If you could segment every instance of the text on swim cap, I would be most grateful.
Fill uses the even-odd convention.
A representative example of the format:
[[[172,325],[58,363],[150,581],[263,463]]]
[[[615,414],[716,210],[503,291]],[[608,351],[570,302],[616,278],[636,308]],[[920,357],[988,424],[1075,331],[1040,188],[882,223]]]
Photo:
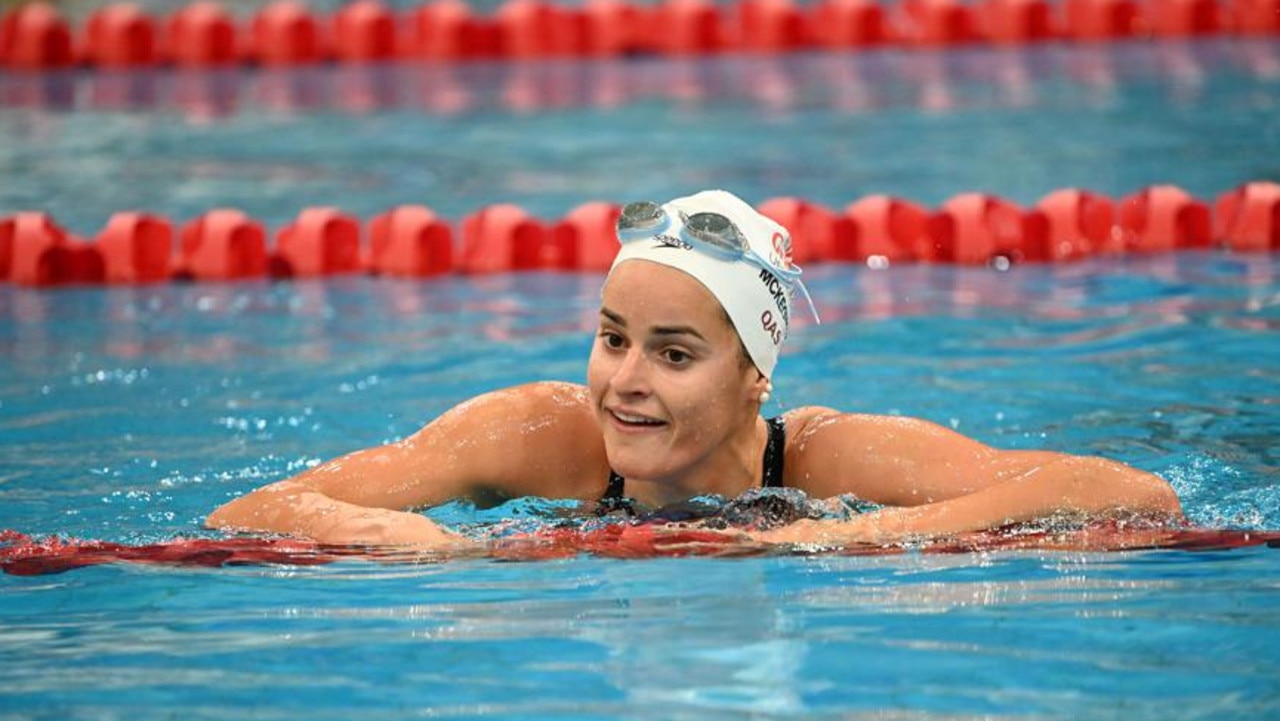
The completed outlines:
[[[761,315],[762,328],[768,333],[775,346],[780,345],[783,339],[783,334],[781,329],[778,325],[770,309],[765,309]]]
[[[678,248],[686,250],[692,250],[692,246],[682,239],[668,234],[659,234],[654,236],[654,240],[658,241],[658,247],[667,247]]]
[[[789,319],[788,300],[785,287],[774,275],[767,270],[761,269],[759,277],[773,298],[782,318],[784,324],[789,326]]]

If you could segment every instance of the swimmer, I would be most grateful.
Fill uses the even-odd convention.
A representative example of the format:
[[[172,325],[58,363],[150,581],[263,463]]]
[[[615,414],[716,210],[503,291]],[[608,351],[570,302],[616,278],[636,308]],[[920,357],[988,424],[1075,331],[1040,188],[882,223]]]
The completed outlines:
[[[709,494],[734,499],[750,489],[777,486],[799,489],[814,499],[849,495],[883,507],[845,520],[804,520],[748,535],[757,542],[838,545],[891,543],[993,529],[1065,515],[1086,519],[1120,513],[1179,520],[1182,511],[1173,489],[1157,476],[1108,459],[1043,451],[999,450],[926,420],[841,412],[827,407],[800,407],[768,420],[759,413],[773,391],[771,380],[800,297],[813,309],[791,256],[788,231],[730,193],[712,189],[665,203],[631,203],[618,218],[619,251],[603,286],[596,337],[587,365],[587,385],[543,381],[487,393],[452,408],[407,439],[345,455],[230,501],[209,515],[207,525],[221,530],[291,534],[325,543],[440,548],[467,545],[470,541],[414,511],[465,497],[481,502],[529,496],[596,502],[604,509],[655,509]]]

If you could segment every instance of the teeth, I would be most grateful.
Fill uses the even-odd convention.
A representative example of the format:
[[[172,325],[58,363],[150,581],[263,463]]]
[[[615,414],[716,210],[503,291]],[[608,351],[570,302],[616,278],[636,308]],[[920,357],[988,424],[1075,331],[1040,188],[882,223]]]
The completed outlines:
[[[615,411],[614,415],[624,422],[642,424],[652,424],[656,425],[660,422],[641,416],[633,416],[623,413]]]

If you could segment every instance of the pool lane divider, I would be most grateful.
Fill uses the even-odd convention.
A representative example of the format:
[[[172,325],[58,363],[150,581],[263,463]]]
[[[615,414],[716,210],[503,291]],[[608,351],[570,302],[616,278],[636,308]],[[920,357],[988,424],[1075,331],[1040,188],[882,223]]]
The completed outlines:
[[[613,229],[621,207],[616,203],[592,200],[551,222],[533,216],[516,204],[500,203],[483,207],[454,224],[424,206],[401,205],[364,221],[334,207],[310,207],[273,233],[260,221],[237,209],[212,209],[179,225],[159,214],[131,210],[114,214],[94,238],[79,238],[60,226],[47,212],[21,212],[0,218],[0,282],[39,287],[75,284],[132,284],[161,282],[307,278],[362,273],[393,277],[426,278],[451,274],[478,275],[528,271],[602,272],[609,267],[618,248]],[[875,269],[903,263],[986,265],[1002,267],[1020,263],[1064,263],[1092,257],[1214,248],[1246,253],[1280,251],[1280,182],[1248,182],[1219,195],[1212,206],[1174,185],[1148,186],[1117,201],[1093,191],[1071,188],[1051,192],[1029,209],[989,193],[959,193],[934,210],[905,199],[880,194],[859,198],[839,210],[795,197],[771,198],[757,208],[792,231],[794,262],[804,265],[828,262],[863,263]]]
[[[1087,41],[1132,38],[1182,38],[1216,35],[1280,35],[1280,0],[902,0],[887,4],[872,0],[821,0],[803,5],[791,0],[666,0],[652,5],[616,0],[591,0],[572,6],[533,0],[507,0],[489,15],[476,13],[463,0],[433,0],[399,13],[376,0],[356,0],[325,15],[293,0],[271,1],[241,22],[223,4],[199,0],[157,19],[135,4],[113,3],[101,6],[75,28],[51,5],[43,2],[21,4],[0,16],[0,68],[42,70],[70,67],[129,68],[160,66],[211,67],[245,64],[268,66],[420,60],[450,61],[644,55],[700,55],[727,52],[778,53],[821,49],[846,50],[873,47],[944,47],[981,43],[1013,45],[1056,40]]]
[[[421,552],[395,547],[331,546],[300,539],[247,537],[178,539],[149,544],[132,544],[51,536],[39,538],[13,530],[0,529],[0,572],[16,576],[51,575],[104,564],[130,564],[204,568],[244,566],[312,566],[356,560],[390,564],[423,564],[477,556],[506,560],[533,561],[571,558],[586,553],[594,556],[621,559],[699,556],[754,556],[792,552],[786,548],[740,540],[715,531],[646,522],[638,524],[618,523],[591,529],[550,529],[522,536],[503,538],[465,550]],[[807,555],[889,555],[909,552],[948,554],[1017,550],[1066,551],[1106,551],[1156,549],[1217,552],[1254,547],[1280,548],[1280,532],[1189,528],[1125,528],[1116,524],[1102,524],[1071,533],[1026,530],[977,532],[913,547],[856,545],[803,551]]]

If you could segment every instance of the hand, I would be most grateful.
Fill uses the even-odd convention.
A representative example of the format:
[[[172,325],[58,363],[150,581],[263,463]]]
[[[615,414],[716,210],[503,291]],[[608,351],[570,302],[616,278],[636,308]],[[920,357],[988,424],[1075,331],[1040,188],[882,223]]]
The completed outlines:
[[[465,537],[447,530],[422,515],[413,513],[374,508],[353,507],[315,539],[325,544],[338,545],[384,546],[398,547],[414,551],[460,550],[479,545]]]

